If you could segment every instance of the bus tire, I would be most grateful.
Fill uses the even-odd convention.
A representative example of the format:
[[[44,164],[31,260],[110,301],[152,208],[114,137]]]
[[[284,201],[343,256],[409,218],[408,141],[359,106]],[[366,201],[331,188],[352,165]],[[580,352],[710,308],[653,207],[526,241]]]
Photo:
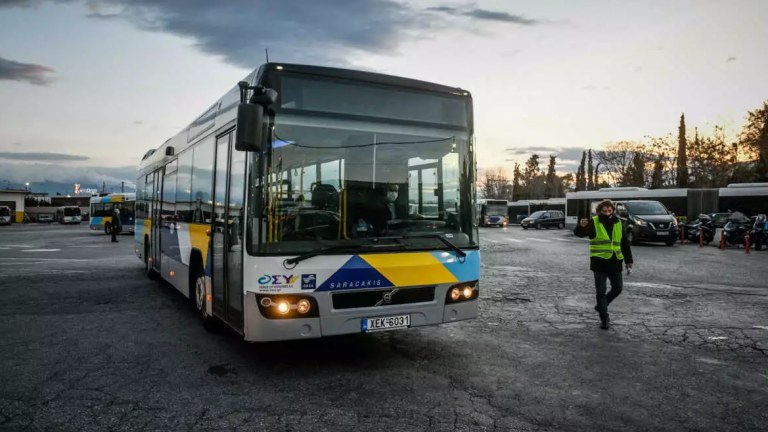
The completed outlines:
[[[206,306],[205,276],[203,266],[200,260],[196,260],[193,269],[195,275],[194,280],[194,286],[190,288],[194,295],[194,303],[196,311],[201,320],[202,325],[205,330],[209,332],[215,332],[217,330],[213,316],[207,315]]]
[[[111,234],[110,229],[111,231],[111,224],[110,222],[106,222],[104,226],[104,230],[106,235],[110,235]]]
[[[152,267],[150,260],[150,255],[149,257],[150,250],[149,243],[145,240],[144,253],[145,273],[147,277],[151,280],[156,279],[157,273]]]
[[[536,230],[541,230],[541,225],[542,224],[538,223],[536,225]]]

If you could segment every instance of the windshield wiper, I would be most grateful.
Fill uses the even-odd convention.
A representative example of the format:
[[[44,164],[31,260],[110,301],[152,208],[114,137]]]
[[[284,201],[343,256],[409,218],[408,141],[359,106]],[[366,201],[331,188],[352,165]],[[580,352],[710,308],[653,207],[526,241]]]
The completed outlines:
[[[360,245],[350,244],[352,245],[335,245],[322,248],[318,248],[304,254],[288,259],[283,262],[284,267],[294,266],[300,262],[317,256],[327,254],[331,252],[343,250],[371,249],[380,248],[404,248],[408,246],[407,244],[397,244],[375,245],[366,244]]]
[[[453,243],[448,240],[441,234],[419,234],[411,235],[405,234],[399,238],[434,238],[439,240],[454,251],[455,251],[458,256],[462,258],[466,257],[466,253]]]

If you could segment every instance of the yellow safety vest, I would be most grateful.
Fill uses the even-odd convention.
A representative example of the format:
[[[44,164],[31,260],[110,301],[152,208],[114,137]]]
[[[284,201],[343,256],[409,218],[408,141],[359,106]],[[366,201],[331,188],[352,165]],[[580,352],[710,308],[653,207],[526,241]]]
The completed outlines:
[[[596,215],[593,219],[596,232],[596,237],[590,240],[590,252],[592,257],[596,257],[604,259],[609,259],[615,254],[619,260],[623,260],[624,257],[621,251],[622,229],[622,225],[619,219],[613,226],[612,240],[609,236],[604,226]]]

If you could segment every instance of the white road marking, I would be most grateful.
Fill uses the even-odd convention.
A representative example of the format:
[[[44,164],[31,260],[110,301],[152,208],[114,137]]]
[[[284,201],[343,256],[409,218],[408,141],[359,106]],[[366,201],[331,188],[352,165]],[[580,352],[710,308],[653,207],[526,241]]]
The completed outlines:
[[[571,240],[572,239],[562,238],[555,238],[555,240],[566,242],[570,242]]]
[[[21,252],[56,252],[62,250],[60,249],[26,249]]]
[[[526,240],[536,241],[541,242],[547,243],[551,241],[549,240],[542,239],[536,238],[526,238]]]
[[[42,271],[35,269],[31,269],[26,272],[18,272],[10,274],[0,274],[0,277],[13,276],[18,276],[24,274],[33,274],[37,275],[50,274],[74,273],[87,273],[87,271],[73,270],[51,271]]]
[[[70,246],[73,248],[100,248],[104,246],[102,245],[82,245],[78,246]]]
[[[522,240],[511,238],[506,238],[505,240],[510,242],[521,243],[522,241]]]
[[[722,336],[716,336],[712,337],[708,337],[709,340],[726,340],[729,338]]]
[[[756,329],[768,330],[768,326],[755,325],[755,326],[752,327]]]
[[[499,241],[495,240],[482,238],[481,241],[486,242],[495,243],[499,243]]]

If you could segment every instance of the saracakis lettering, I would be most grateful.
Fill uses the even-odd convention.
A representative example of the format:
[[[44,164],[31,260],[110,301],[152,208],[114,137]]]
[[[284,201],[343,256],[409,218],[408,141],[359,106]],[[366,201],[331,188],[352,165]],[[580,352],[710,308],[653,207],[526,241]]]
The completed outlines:
[[[355,281],[333,282],[330,283],[330,289],[360,288],[372,287],[376,287],[381,286],[383,280],[379,279],[374,280]]]

